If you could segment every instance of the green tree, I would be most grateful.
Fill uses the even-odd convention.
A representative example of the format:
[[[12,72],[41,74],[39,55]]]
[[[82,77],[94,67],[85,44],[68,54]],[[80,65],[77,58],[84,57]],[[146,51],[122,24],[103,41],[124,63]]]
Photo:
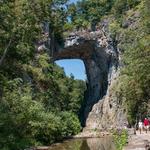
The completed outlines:
[[[149,58],[150,48],[149,50],[150,45],[149,40],[150,40],[149,31],[149,23],[147,22],[148,18],[147,14],[149,1],[145,0],[138,6],[140,6],[138,11],[142,14],[141,15],[139,19],[138,29],[137,27],[135,30],[127,29],[124,33],[125,40],[126,40],[123,45],[124,53],[123,59],[124,61],[124,67],[122,70],[121,80],[122,84],[121,91],[126,100],[125,102],[127,107],[129,120],[132,123],[134,123],[137,115],[139,113],[143,116],[145,111],[146,113],[147,111],[145,107],[145,103],[149,103],[150,96],[148,91],[150,90],[150,71],[149,73],[150,65],[150,56]]]
[[[45,50],[38,54],[35,50],[35,44],[42,39],[42,30],[41,23],[46,22],[50,24],[51,33],[53,32],[58,41],[61,39],[63,29],[63,25],[66,19],[65,15],[66,11],[64,8],[67,1],[53,0],[39,0],[35,1],[23,0],[16,0],[8,1],[0,1],[0,17],[1,21],[0,28],[0,100],[0,149],[23,149],[35,145],[46,144],[46,145],[61,139],[65,136],[76,134],[80,129],[80,124],[76,113],[80,107],[80,102],[78,107],[75,106],[76,110],[71,112],[72,107],[69,107],[70,101],[69,91],[74,91],[74,79],[68,78],[62,69],[56,65],[51,63],[49,56]],[[61,125],[64,123],[63,117],[65,117],[66,127]],[[69,129],[68,120],[73,123]],[[61,117],[60,115],[63,111],[67,114]]]

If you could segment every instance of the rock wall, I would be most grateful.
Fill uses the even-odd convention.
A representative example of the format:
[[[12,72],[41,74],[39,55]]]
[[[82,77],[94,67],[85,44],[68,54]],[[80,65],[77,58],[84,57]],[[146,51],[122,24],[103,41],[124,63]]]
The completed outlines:
[[[108,65],[109,64],[107,76],[107,81],[108,81],[106,93],[103,96],[97,103],[95,103],[87,117],[86,122],[86,126],[84,129],[84,131],[94,129],[104,130],[108,130],[114,128],[123,128],[125,123],[128,124],[126,111],[123,106],[120,98],[115,88],[118,83],[119,79],[118,78],[120,73],[120,69],[122,66],[121,54],[120,50],[116,44],[116,42],[111,39],[110,36],[108,28],[107,28],[109,23],[106,19],[104,22],[105,26],[105,34],[107,38],[109,50],[111,54],[109,61]]]
[[[117,93],[114,92],[113,89],[110,89],[117,83],[117,79],[114,79],[114,81],[112,81],[111,86],[108,87],[108,90],[106,95],[94,105],[92,109],[87,118],[86,122],[86,126],[84,130],[98,129],[102,130],[106,130],[114,128],[122,128],[124,127],[124,123],[127,123],[126,112],[124,108],[123,109],[121,102],[120,104],[120,99],[118,98]]]
[[[105,50],[108,52],[108,50],[110,54],[110,58],[108,60],[108,71],[106,77],[107,75],[107,86],[106,91],[98,102],[94,104],[86,120],[86,126],[84,129],[84,131],[91,129],[95,129],[106,130],[114,128],[122,128],[124,127],[124,123],[128,123],[126,114],[126,110],[124,109],[120,100],[120,98],[117,94],[116,90],[115,89],[115,85],[118,84],[118,79],[120,71],[120,69],[122,66],[121,58],[120,53],[121,55],[120,49],[116,47],[118,46],[116,44],[110,37],[109,31],[107,27],[109,22],[108,23],[106,19],[106,22],[104,22],[105,26],[105,35],[107,39],[107,47],[109,47],[110,48]],[[100,62],[100,60],[98,60],[98,65]],[[100,52],[97,48],[98,53],[100,53]],[[101,66],[105,68],[105,66],[103,65]]]

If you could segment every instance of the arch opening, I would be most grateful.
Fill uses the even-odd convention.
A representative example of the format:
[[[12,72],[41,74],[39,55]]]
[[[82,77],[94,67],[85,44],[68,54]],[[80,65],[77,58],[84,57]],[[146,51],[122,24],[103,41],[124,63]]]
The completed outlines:
[[[70,77],[70,75],[73,75],[74,76],[74,80],[75,79],[86,81],[87,79],[86,73],[85,66],[83,61],[79,59],[61,59],[63,60],[59,60],[55,61],[56,64],[64,69],[65,74]]]

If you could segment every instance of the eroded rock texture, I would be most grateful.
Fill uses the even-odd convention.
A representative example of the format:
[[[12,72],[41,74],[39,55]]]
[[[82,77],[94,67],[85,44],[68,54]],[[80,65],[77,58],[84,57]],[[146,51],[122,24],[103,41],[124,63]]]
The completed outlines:
[[[87,90],[85,96],[85,103],[82,109],[82,117],[84,124],[87,128],[102,128],[113,125],[117,125],[120,120],[116,120],[123,116],[123,112],[119,110],[116,102],[113,93],[110,94],[110,89],[112,85],[113,80],[117,78],[119,70],[119,53],[112,40],[109,36],[109,31],[108,33],[106,22],[104,26],[93,32],[83,31],[72,33],[66,38],[64,42],[64,46],[60,46],[54,42],[51,37],[51,43],[48,47],[51,49],[49,53],[53,60],[68,59],[79,59],[83,60],[86,69],[87,77]],[[115,121],[115,124],[111,123]]]

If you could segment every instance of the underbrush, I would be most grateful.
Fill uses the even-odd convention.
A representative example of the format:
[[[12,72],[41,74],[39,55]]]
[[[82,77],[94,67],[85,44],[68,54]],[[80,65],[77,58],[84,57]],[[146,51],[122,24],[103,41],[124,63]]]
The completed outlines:
[[[127,144],[128,136],[127,130],[123,129],[117,129],[112,131],[113,135],[114,142],[116,146],[116,150],[122,150],[125,145]]]

